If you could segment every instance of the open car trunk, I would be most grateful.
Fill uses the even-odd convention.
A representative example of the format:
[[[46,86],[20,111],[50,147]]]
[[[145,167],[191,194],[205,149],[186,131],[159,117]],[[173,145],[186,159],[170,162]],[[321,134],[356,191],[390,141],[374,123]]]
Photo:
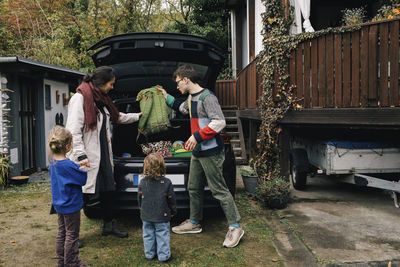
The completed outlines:
[[[180,103],[188,97],[181,95],[173,78],[173,73],[182,65],[191,65],[196,71],[200,85],[213,91],[217,76],[223,64],[223,51],[213,43],[201,37],[183,34],[161,33],[132,33],[113,36],[102,40],[91,47],[95,52],[92,57],[96,67],[106,65],[110,66],[115,70],[116,80],[114,87],[109,93],[120,112],[129,113],[140,113],[140,106],[136,99],[137,95],[141,90],[158,85],[162,87]],[[155,135],[149,136],[147,140],[142,136],[138,139],[138,123],[113,125],[112,134],[112,143],[114,162],[114,175],[117,189],[115,209],[124,211],[137,209],[137,194],[139,180],[143,171],[143,160],[146,155],[142,150],[140,144],[162,141],[181,141],[185,142],[191,136],[190,120],[189,116],[171,110],[170,117],[171,127],[166,131]],[[189,208],[189,198],[187,187],[191,156],[185,153],[184,157],[173,155],[165,158],[167,177],[173,182],[178,208]],[[225,146],[225,159],[223,169],[224,178],[230,191],[235,194],[236,170],[233,153],[229,141]],[[204,207],[215,207],[219,205],[206,187],[204,198]],[[85,206],[84,210],[86,215],[91,218],[97,208]]]
[[[181,141],[185,142],[191,135],[189,116],[183,116],[172,111],[170,117],[171,126],[167,131],[145,137],[144,135],[138,136],[138,123],[113,125],[113,155],[115,159],[120,157],[125,158],[129,157],[134,158],[142,158],[146,156],[141,147],[140,144],[144,144],[147,142],[170,141],[172,145],[176,141]],[[139,104],[135,100],[134,98],[127,98],[129,99],[116,100],[115,103],[119,111],[128,113],[129,112],[140,112]],[[169,158],[165,158],[167,161]]]

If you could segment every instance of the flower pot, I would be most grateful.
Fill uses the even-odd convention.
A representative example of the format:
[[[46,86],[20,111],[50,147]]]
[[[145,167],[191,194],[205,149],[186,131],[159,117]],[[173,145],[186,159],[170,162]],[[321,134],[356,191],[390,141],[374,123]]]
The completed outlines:
[[[250,176],[242,175],[242,178],[246,192],[247,192],[254,196],[256,195],[256,189],[258,185],[258,177],[256,176]]]

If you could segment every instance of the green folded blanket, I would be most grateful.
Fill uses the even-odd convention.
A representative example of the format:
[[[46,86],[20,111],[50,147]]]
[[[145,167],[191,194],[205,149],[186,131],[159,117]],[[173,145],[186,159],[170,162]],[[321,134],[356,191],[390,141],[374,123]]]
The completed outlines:
[[[141,90],[138,94],[136,101],[140,101],[140,107],[142,114],[140,118],[138,129],[139,134],[138,135],[142,134],[146,136],[159,133],[168,130],[168,127],[171,125],[169,119],[170,110],[165,101],[162,91],[157,88],[163,88],[160,86],[153,86],[153,87]]]

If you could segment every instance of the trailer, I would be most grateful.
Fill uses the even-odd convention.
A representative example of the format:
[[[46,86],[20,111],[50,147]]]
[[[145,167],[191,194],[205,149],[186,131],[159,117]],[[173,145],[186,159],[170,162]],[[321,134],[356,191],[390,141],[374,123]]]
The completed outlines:
[[[395,206],[399,209],[400,189],[400,144],[391,142],[350,141],[342,140],[320,140],[301,137],[293,137],[290,144],[290,173],[292,183],[295,189],[302,190],[306,189],[307,175],[324,174],[331,178],[337,179],[338,181],[387,190],[391,195],[394,201]]]

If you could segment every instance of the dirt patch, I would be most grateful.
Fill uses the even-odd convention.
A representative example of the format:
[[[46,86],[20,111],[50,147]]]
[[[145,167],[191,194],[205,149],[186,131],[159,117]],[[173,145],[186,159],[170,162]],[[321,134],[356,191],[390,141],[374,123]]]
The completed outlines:
[[[51,199],[49,183],[34,183],[0,192],[0,266],[55,266],[55,238],[57,230],[57,215],[49,215]],[[196,235],[179,235],[171,234],[171,248],[174,259],[169,265],[174,266],[284,266],[272,243],[272,234],[261,217],[260,212],[250,205],[249,199],[244,193],[238,192],[236,199],[242,217],[241,224],[245,230],[245,234],[239,246],[231,249],[223,248],[222,245],[227,229],[226,221],[223,215],[207,212],[203,225],[203,233]],[[83,261],[93,266],[157,266],[159,262],[145,260],[143,250],[141,223],[137,216],[124,217],[119,219],[120,226],[129,232],[129,237],[125,239],[101,236],[101,221],[87,219],[82,212],[81,237],[85,247],[80,250],[80,256]],[[177,224],[179,220],[185,218],[181,213],[181,218],[177,218],[171,225]]]

